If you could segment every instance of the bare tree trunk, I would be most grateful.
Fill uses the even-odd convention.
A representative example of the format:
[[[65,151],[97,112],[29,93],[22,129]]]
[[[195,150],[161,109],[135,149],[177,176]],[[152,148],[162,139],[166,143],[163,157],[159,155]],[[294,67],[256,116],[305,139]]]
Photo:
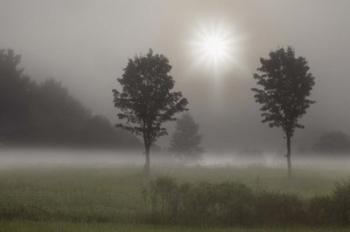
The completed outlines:
[[[149,146],[146,142],[145,144],[145,159],[144,172],[147,177],[150,175],[150,144]]]
[[[291,178],[292,174],[292,170],[291,155],[291,138],[288,134],[286,137],[287,143],[287,156],[286,154],[288,169],[288,178]]]

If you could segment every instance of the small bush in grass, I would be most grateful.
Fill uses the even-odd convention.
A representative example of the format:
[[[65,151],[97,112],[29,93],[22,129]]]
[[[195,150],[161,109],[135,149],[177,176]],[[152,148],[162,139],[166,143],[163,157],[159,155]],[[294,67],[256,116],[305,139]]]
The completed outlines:
[[[331,196],[316,197],[309,199],[302,199],[295,195],[289,194],[263,192],[255,193],[249,188],[243,184],[226,182],[217,184],[205,183],[177,183],[173,178],[163,177],[152,181],[147,192],[147,198],[150,202],[153,222],[185,224],[216,225],[304,225],[308,224],[317,225],[333,225],[342,224],[346,225],[350,224],[350,184],[339,185]]]
[[[226,224],[234,225],[239,224],[253,224],[254,202],[255,202],[254,195],[251,190],[243,184],[235,183],[224,183],[215,185],[214,198],[214,202],[216,210],[215,213],[216,213],[215,217],[220,221]]]
[[[254,196],[251,190],[242,184],[232,183],[212,184],[206,183],[188,184],[190,183],[178,184],[173,178],[162,177],[151,182],[148,193],[151,204],[151,210],[154,217],[158,217],[158,219],[189,224],[250,224],[254,210]]]
[[[152,221],[162,221],[171,219],[174,223],[177,220],[178,214],[183,206],[184,194],[187,194],[188,184],[178,184],[173,178],[165,177],[161,177],[154,180],[150,182],[149,188],[144,189],[144,199],[150,206],[152,214]]]
[[[274,193],[270,193],[264,192],[256,196],[255,211],[255,218],[258,223],[271,225],[278,224],[282,225],[289,224],[301,224],[306,222],[307,208],[306,210],[305,203],[301,199],[294,195],[286,194]]]
[[[337,185],[337,186],[332,196],[332,200],[334,215],[337,221],[337,223],[341,224],[348,225],[350,224],[350,181],[349,183],[341,184]]]
[[[212,211],[214,199],[213,198],[213,188],[212,184],[206,183],[199,183],[197,184],[190,184],[187,190],[187,194],[183,195],[183,205],[181,215],[183,216],[182,221],[188,222],[192,221],[196,223],[203,223],[208,222],[213,220]]]
[[[334,213],[334,202],[331,196],[317,196],[315,197],[314,197],[309,200],[308,215],[309,222],[314,225],[319,225],[332,224],[336,223],[336,219]]]

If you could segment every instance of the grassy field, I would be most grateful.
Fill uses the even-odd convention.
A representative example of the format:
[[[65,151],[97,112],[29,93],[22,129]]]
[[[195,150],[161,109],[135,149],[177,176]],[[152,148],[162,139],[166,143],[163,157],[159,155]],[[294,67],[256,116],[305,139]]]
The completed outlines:
[[[0,232],[118,232],[162,232],[166,231],[171,232],[345,232],[350,231],[346,228],[338,228],[334,227],[328,228],[256,228],[206,228],[163,226],[137,225],[105,223],[101,224],[93,223],[78,223],[56,222],[55,223],[41,222],[13,221],[15,222],[0,222]]]
[[[142,193],[146,180],[143,176],[140,168],[133,167],[113,168],[61,167],[41,168],[28,168],[0,170],[0,231],[115,231],[165,231],[193,231],[262,231],[288,231],[284,229],[187,229],[173,227],[156,227],[140,225],[142,216],[146,209]],[[295,169],[293,180],[287,180],[285,170],[279,169],[268,169],[255,167],[245,168],[173,168],[168,167],[155,169],[152,176],[173,176],[180,181],[206,181],[211,182],[236,181],[244,183],[256,191],[268,191],[294,193],[306,198],[317,195],[325,195],[332,192],[336,184],[350,179],[350,171],[344,170]],[[329,231],[329,230],[301,229],[295,228],[289,231]],[[345,229],[333,229],[331,231],[348,231]]]

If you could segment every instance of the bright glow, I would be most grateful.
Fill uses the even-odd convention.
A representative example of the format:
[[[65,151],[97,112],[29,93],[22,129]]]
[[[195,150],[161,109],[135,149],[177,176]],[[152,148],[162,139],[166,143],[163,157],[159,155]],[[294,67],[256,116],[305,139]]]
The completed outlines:
[[[216,71],[223,68],[228,65],[234,63],[237,49],[236,41],[230,30],[223,25],[219,24],[211,24],[199,26],[197,31],[193,39],[190,43],[193,51],[193,58],[198,61],[198,65],[203,65],[203,64],[207,67]]]

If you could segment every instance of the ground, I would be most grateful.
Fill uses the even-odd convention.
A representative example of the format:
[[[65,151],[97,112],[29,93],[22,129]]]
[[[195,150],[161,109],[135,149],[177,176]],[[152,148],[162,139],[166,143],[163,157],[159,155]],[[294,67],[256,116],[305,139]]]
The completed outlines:
[[[147,210],[143,199],[142,190],[147,182],[143,176],[141,167],[66,167],[39,167],[8,169],[0,169],[0,231],[16,231],[20,232],[43,231],[82,231],[93,232],[102,231],[106,232],[113,231],[141,231],[145,232],[152,231],[195,231],[241,232],[248,231],[253,232],[306,231],[349,231],[345,228],[340,229],[296,228],[265,228],[261,229],[247,228],[216,229],[212,228],[188,228],[169,226],[159,226],[143,225],[138,216]],[[245,183],[256,191],[268,191],[293,193],[305,198],[317,195],[325,195],[332,192],[336,184],[350,179],[350,170],[326,170],[315,168],[295,168],[292,180],[287,179],[285,170],[281,168],[272,168],[250,167],[243,168],[221,167],[215,168],[193,167],[189,168],[181,167],[154,168],[152,176],[173,176],[180,181],[207,181],[212,182],[233,181]]]
[[[139,225],[106,223],[78,223],[56,222],[45,223],[39,222],[13,221],[15,222],[0,222],[0,232],[120,232],[165,232],[163,231],[172,232],[346,232],[350,229],[342,228],[273,228],[204,228],[186,227],[164,226]]]

